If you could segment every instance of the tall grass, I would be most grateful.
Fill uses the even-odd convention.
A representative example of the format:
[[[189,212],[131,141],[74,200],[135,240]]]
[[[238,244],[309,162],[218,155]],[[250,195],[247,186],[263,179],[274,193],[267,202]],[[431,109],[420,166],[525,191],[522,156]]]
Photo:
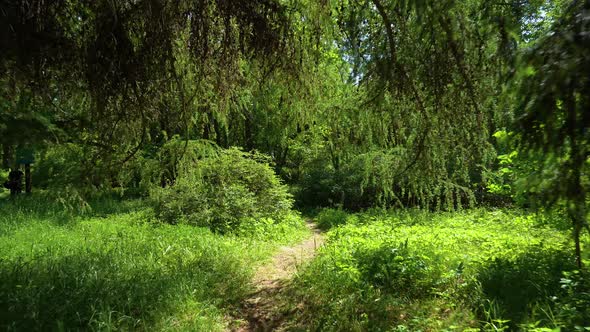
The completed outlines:
[[[515,330],[532,326],[553,328],[567,323],[562,318],[550,315],[554,299],[564,295],[562,288],[563,271],[569,271],[575,268],[568,232],[558,230],[550,225],[540,225],[538,217],[515,211],[493,211],[479,210],[457,213],[433,213],[417,211],[404,211],[387,214],[376,210],[344,217],[340,211],[326,211],[318,215],[320,224],[334,226],[327,235],[327,243],[318,256],[298,277],[291,292],[294,303],[305,303],[293,323],[305,330],[338,331],[342,330],[389,331],[434,331],[506,329]]]
[[[221,331],[227,327],[226,313],[250,291],[249,282],[254,266],[269,256],[278,244],[297,240],[306,232],[300,218],[293,217],[290,223],[275,225],[261,222],[265,234],[249,237],[232,235],[220,236],[206,229],[184,225],[165,225],[154,221],[153,211],[142,207],[141,201],[125,202],[107,199],[91,203],[92,209],[84,213],[73,213],[38,197],[0,201],[0,329],[17,330],[74,330],[81,329],[112,330],[116,329],[159,330]]]

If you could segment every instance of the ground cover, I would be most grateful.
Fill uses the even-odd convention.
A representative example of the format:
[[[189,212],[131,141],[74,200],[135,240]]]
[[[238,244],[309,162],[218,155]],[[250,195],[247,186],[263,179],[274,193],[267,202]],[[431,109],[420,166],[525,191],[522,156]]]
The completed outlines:
[[[581,299],[588,295],[587,285],[575,271],[575,265],[569,232],[563,230],[553,218],[505,210],[477,210],[453,213],[436,213],[413,211],[390,213],[372,212],[350,215],[337,210],[325,210],[317,216],[318,225],[328,229],[326,244],[315,259],[296,278],[287,297],[291,305],[300,308],[292,317],[292,330],[422,331],[485,330],[533,330],[537,328],[556,329],[561,327],[568,330],[590,325],[587,307]]]
[[[25,198],[15,200],[5,198],[1,201],[0,240],[0,326],[8,330],[87,329],[236,331],[299,330],[417,331],[504,330],[571,330],[588,326],[588,280],[576,270],[569,233],[558,215],[549,216],[528,214],[518,210],[475,210],[451,213],[410,210],[387,212],[376,210],[353,214],[331,209],[323,210],[307,228],[300,216],[293,214],[281,223],[275,223],[270,219],[252,220],[231,234],[217,234],[206,228],[183,224],[171,225],[158,222],[152,209],[140,200],[125,201],[109,198],[94,201],[82,212],[64,209],[49,200]]]
[[[263,219],[257,224],[252,224],[239,235],[218,235],[205,228],[186,225],[169,225],[154,221],[154,213],[141,201],[122,202],[112,199],[105,199],[92,203],[85,213],[67,211],[52,202],[36,199],[2,200],[0,208],[0,320],[0,328],[11,330],[57,330],[80,329],[105,330],[176,330],[221,331],[229,327],[228,313],[251,291],[250,280],[256,267],[268,260],[277,247],[298,241],[309,233],[301,218],[294,214],[278,225]]]

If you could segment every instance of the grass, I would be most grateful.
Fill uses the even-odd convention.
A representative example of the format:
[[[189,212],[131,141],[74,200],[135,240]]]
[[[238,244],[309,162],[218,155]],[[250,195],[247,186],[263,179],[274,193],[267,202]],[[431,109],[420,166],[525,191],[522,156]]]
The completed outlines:
[[[386,212],[375,210],[353,215],[337,210],[323,210],[315,219],[327,233],[327,243],[312,262],[299,268],[294,281],[277,304],[288,314],[286,326],[293,330],[355,331],[479,331],[575,329],[590,326],[590,289],[586,272],[575,272],[569,229],[560,216],[546,217],[505,210],[477,210],[454,213],[432,213],[416,211]],[[278,246],[297,242],[309,233],[299,216],[293,215],[276,224],[270,219],[250,220],[231,235],[220,235],[200,227],[164,224],[155,220],[153,211],[141,200],[120,201],[111,197],[96,199],[79,211],[65,208],[40,194],[16,199],[5,197],[0,202],[0,330],[96,330],[223,331],[232,325],[232,313],[252,289],[250,283],[254,268],[268,260]]]
[[[319,256],[300,273],[290,291],[292,305],[298,304],[301,309],[292,319],[293,330],[352,331],[428,331],[531,330],[536,328],[581,327],[590,325],[586,294],[587,279],[582,283],[576,278],[578,290],[569,292],[583,295],[572,298],[566,290],[569,286],[563,272],[575,270],[570,234],[553,220],[516,211],[486,210],[452,213],[433,213],[414,211],[387,213],[375,211],[352,215],[335,210],[326,210],[318,215],[318,223],[326,229],[336,225],[327,234],[327,245],[321,249]]]
[[[215,234],[207,229],[185,225],[167,225],[154,221],[153,212],[140,201],[121,202],[110,198],[92,202],[91,209],[83,213],[72,213],[49,201],[34,196],[17,200],[3,199],[0,203],[0,311],[0,329],[13,330],[76,330],[80,329],[101,330],[164,330],[221,331],[227,328],[229,314],[240,300],[250,291],[249,282],[254,267],[269,258],[277,246],[299,240],[308,233],[300,217],[292,216],[286,223],[276,224],[262,220],[255,228],[242,231],[249,236]]]

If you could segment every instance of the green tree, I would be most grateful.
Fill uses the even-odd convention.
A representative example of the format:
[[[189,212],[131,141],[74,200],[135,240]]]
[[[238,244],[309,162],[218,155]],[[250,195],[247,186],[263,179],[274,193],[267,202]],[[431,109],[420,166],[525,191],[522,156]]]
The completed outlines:
[[[179,133],[184,139],[209,138],[221,142],[229,129],[224,124],[235,115],[233,101],[243,84],[246,64],[253,64],[271,72],[298,58],[290,29],[291,17],[285,4],[275,0],[233,2],[223,1],[73,1],[65,0],[46,2],[19,0],[0,3],[0,72],[8,74],[1,77],[2,101],[0,112],[2,137],[14,140],[18,136],[7,132],[19,127],[24,116],[16,107],[21,97],[15,90],[28,91],[35,103],[43,108],[31,107],[27,111],[35,125],[38,119],[46,119],[45,123],[68,132],[67,140],[84,146],[85,159],[89,161],[84,173],[102,179],[96,170],[103,167],[107,173],[116,172],[151,143],[162,145],[170,137]]]
[[[481,168],[491,163],[495,154],[490,139],[497,126],[502,77],[514,51],[520,31],[520,23],[528,8],[518,2],[499,3],[487,1],[435,1],[389,1],[379,0],[353,1],[339,0],[330,2],[333,24],[339,28],[334,35],[340,47],[341,55],[351,66],[349,81],[361,91],[363,102],[349,113],[341,109],[336,109],[338,121],[332,127],[338,125],[330,139],[331,146],[340,147],[341,161],[363,158],[365,167],[363,189],[376,188],[385,201],[405,205],[414,205],[448,208],[474,201],[473,184],[481,181]]]
[[[590,0],[574,2],[565,12],[561,19],[554,24],[550,32],[525,51],[517,65],[517,72],[514,78],[515,89],[514,96],[518,100],[516,130],[520,134],[519,147],[525,153],[543,157],[537,166],[541,169],[528,179],[527,185],[543,205],[550,207],[558,203],[565,204],[572,225],[578,266],[582,267],[580,235],[584,227],[588,229],[586,218],[586,201],[589,185],[588,177],[590,150],[590,52]]]

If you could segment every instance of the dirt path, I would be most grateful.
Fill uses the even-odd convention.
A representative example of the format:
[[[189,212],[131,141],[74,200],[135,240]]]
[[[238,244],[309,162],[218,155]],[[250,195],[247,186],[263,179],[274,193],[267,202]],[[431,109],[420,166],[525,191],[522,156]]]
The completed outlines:
[[[296,245],[289,247],[281,247],[270,262],[258,268],[253,278],[252,282],[256,286],[256,290],[244,302],[241,311],[243,323],[231,330],[237,332],[260,331],[282,331],[281,325],[285,316],[278,310],[281,292],[291,279],[293,275],[297,270],[298,266],[314,257],[317,249],[323,244],[324,238],[321,232],[314,223],[308,221],[307,225],[313,233],[311,237]]]

